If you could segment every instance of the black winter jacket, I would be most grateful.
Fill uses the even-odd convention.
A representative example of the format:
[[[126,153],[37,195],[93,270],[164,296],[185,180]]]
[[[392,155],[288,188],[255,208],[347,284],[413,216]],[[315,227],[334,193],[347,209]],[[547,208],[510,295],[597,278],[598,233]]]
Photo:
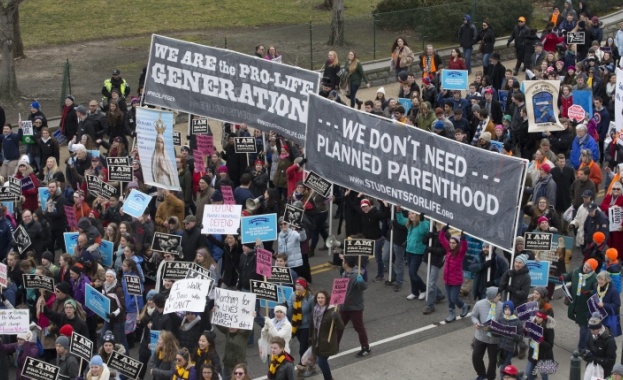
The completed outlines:
[[[511,269],[504,273],[500,281],[499,290],[510,294],[510,299],[514,305],[521,305],[527,302],[528,296],[530,293],[531,280],[528,268],[529,267],[525,266],[519,270]],[[508,294],[504,294],[504,300]]]

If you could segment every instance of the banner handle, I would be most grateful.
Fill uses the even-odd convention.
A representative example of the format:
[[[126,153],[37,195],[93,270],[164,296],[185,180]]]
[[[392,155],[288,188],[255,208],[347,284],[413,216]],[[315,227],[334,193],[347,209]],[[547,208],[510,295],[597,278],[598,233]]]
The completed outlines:
[[[334,325],[334,319],[332,318],[331,324],[328,336],[327,341],[330,342],[333,331]],[[339,305],[340,304],[336,305],[335,310],[336,314],[339,310]]]

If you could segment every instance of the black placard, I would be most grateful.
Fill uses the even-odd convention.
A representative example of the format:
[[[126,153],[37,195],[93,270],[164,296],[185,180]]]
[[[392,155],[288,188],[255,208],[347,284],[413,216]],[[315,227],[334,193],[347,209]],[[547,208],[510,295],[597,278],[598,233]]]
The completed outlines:
[[[9,177],[9,188],[11,193],[18,197],[21,196],[21,180],[14,177]]]
[[[169,262],[165,263],[164,268],[164,272],[162,278],[170,280],[176,280],[185,279],[189,269],[194,269],[193,266],[194,263],[188,262],[181,262],[175,261],[173,262]]]
[[[21,256],[31,245],[31,241],[30,237],[25,229],[23,225],[19,225],[13,233],[13,238],[14,242],[17,246],[18,252]]]
[[[566,36],[567,44],[585,44],[585,32],[567,32]]]
[[[304,216],[304,210],[296,207],[290,204],[287,204],[284,213],[283,218],[285,222],[290,224],[296,227],[301,227]]]
[[[235,153],[257,153],[257,149],[256,140],[254,137],[234,137],[235,149]]]
[[[109,200],[112,196],[116,195],[118,191],[116,187],[104,182],[101,182],[101,196],[104,198]]]
[[[112,166],[131,166],[131,162],[132,162],[131,158],[127,156],[123,157],[106,157],[107,167]]]
[[[374,255],[374,247],[375,241],[371,239],[347,239],[344,244],[345,244],[344,256],[370,256]]]
[[[198,278],[201,279],[212,280],[210,273],[210,271],[206,269],[195,263],[194,262],[194,266],[188,270],[187,274],[185,278],[190,279]]]
[[[69,351],[73,354],[86,360],[90,361],[92,356],[93,350],[93,342],[89,339],[75,332],[72,332]]]
[[[132,295],[141,296],[142,296],[143,292],[141,281],[139,276],[131,275],[124,275],[124,278],[126,282],[126,287],[128,294]]]
[[[122,354],[116,351],[113,351],[107,363],[108,367],[115,370],[131,379],[137,379],[142,368],[143,364],[138,360],[132,358],[128,356]]]
[[[11,201],[11,202],[15,201],[20,198],[19,197],[12,193],[11,190],[10,186],[1,186],[0,189],[0,201]]]
[[[177,249],[181,243],[182,237],[178,235],[168,234],[159,232],[155,232],[152,242],[152,250],[154,251],[166,253],[171,253],[178,254]]]
[[[46,290],[50,292],[54,292],[54,279],[51,277],[44,276],[33,274],[23,274],[23,282],[24,288],[31,289],[42,289]]]
[[[289,284],[293,284],[291,273],[289,267],[283,267],[271,266],[271,278],[267,279],[268,282],[272,283]]]
[[[208,134],[209,130],[208,124],[208,120],[204,118],[201,118],[197,119],[192,119],[191,122],[191,135],[200,134]]]
[[[266,282],[254,280],[250,280],[250,285],[251,293],[254,293],[258,299],[265,299],[263,300],[278,302],[278,296],[277,285],[273,283]]]
[[[108,177],[110,181],[131,182],[133,179],[133,170],[131,166],[108,165]]]
[[[96,197],[101,196],[102,188],[102,182],[99,178],[99,177],[95,175],[85,174],[85,178],[87,185],[88,193]]]
[[[534,251],[550,251],[552,248],[552,244],[553,234],[544,232],[526,232],[524,236],[525,241],[525,245],[524,249]]]
[[[306,178],[305,177],[304,185],[310,188],[310,189],[326,198],[330,195],[331,187],[331,183],[313,172],[309,172]]]
[[[173,131],[173,145],[176,146],[181,146],[181,132]]]
[[[56,380],[60,372],[60,368],[51,364],[45,362],[31,357],[27,357],[21,372],[21,377],[26,377],[33,380]]]

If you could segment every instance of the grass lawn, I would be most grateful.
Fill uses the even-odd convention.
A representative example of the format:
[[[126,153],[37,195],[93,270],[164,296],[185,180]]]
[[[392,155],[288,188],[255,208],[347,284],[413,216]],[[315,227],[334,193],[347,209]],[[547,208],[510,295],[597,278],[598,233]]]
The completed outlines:
[[[123,1],[87,0],[69,1],[27,0],[20,7],[20,14],[22,33],[26,49],[51,44],[56,45],[88,40],[142,35],[154,33],[174,32],[220,28],[252,27],[313,22],[328,22],[331,18],[331,12],[315,9],[324,0],[145,0]],[[346,17],[358,17],[370,14],[380,0],[345,0]]]

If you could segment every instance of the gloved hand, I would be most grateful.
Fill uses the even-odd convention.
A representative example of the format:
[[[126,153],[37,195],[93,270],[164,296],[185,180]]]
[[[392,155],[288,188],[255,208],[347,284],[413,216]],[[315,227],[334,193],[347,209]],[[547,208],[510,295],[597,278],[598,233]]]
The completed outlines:
[[[357,282],[364,282],[363,278],[361,274],[359,274],[358,276],[357,274],[356,281]]]
[[[0,293],[0,300],[3,304],[6,300],[6,295],[5,297],[4,293]]]

